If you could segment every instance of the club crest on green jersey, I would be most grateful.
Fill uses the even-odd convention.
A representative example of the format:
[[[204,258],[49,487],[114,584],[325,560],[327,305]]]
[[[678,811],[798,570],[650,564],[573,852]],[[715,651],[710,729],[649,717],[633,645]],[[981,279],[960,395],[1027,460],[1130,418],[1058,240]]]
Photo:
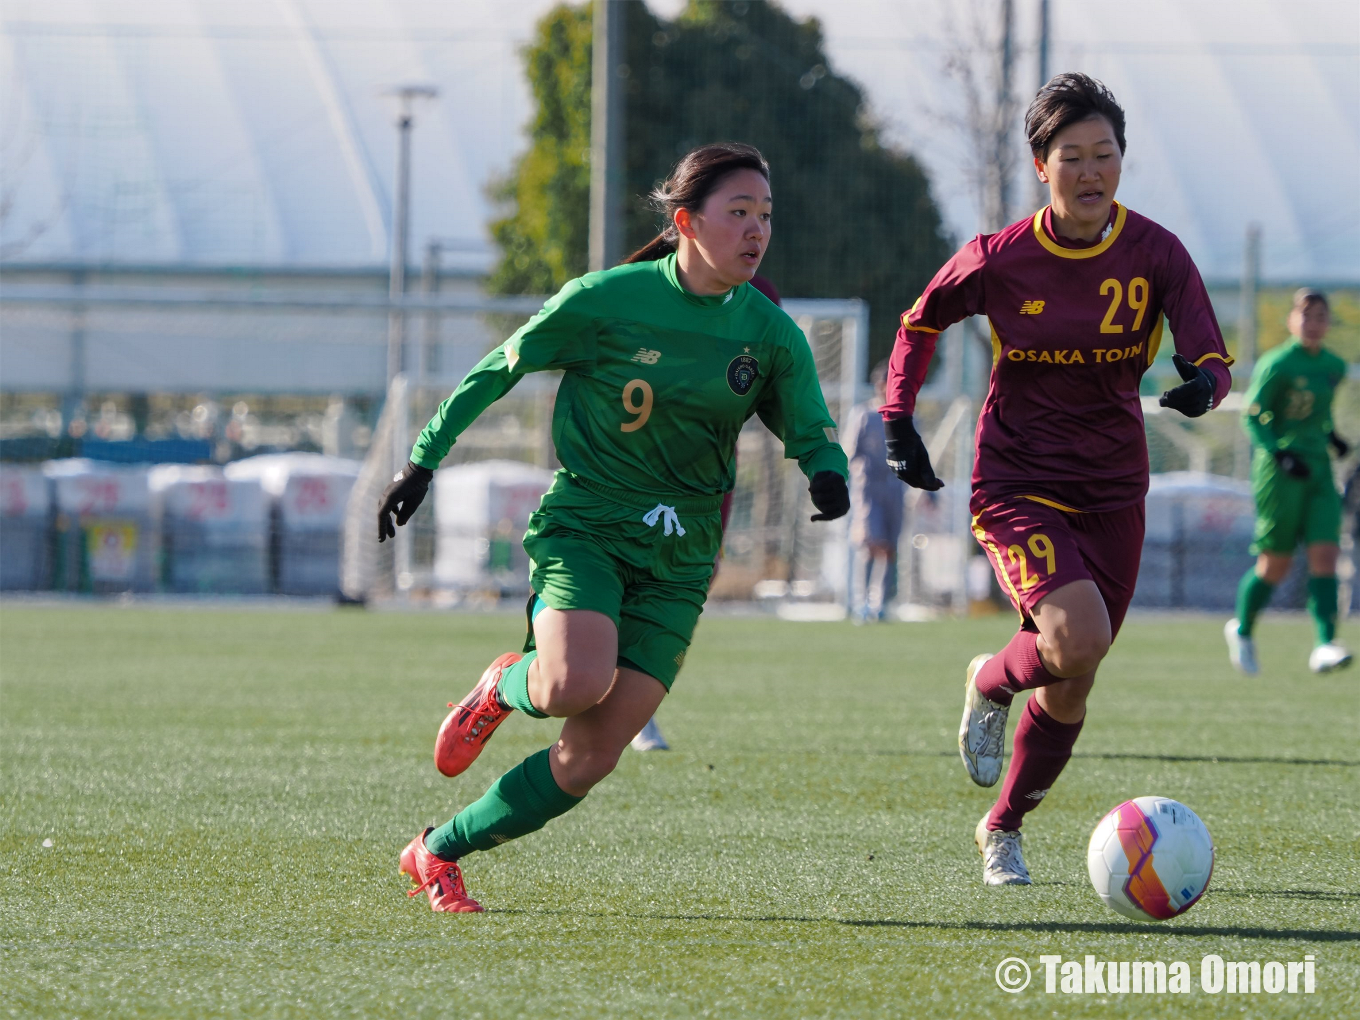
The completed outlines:
[[[736,395],[743,396],[749,392],[759,374],[759,363],[757,359],[748,355],[738,355],[729,364],[727,368],[726,377],[729,387]]]

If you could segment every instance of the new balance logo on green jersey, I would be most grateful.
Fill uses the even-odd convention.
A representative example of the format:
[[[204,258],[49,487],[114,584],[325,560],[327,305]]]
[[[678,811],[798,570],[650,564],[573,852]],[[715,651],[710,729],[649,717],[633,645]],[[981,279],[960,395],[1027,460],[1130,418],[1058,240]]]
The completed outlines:
[[[638,352],[630,359],[633,362],[649,365],[655,365],[661,356],[661,352],[656,350],[651,350],[644,348],[640,348]]]

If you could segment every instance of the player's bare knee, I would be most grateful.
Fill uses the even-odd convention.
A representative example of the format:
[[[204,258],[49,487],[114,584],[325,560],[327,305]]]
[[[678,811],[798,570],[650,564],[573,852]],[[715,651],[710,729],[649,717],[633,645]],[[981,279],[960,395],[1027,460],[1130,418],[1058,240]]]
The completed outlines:
[[[621,751],[610,748],[587,746],[569,751],[563,750],[559,752],[567,789],[578,797],[607,777],[617,765]]]
[[[543,667],[541,659],[536,682],[532,685],[531,694],[535,707],[553,717],[570,717],[585,711],[600,701],[608,691],[612,675],[562,662]]]
[[[1108,634],[1088,633],[1084,634],[1067,634],[1047,643],[1044,657],[1055,674],[1064,678],[1078,677],[1095,671],[1108,652],[1111,643]]]

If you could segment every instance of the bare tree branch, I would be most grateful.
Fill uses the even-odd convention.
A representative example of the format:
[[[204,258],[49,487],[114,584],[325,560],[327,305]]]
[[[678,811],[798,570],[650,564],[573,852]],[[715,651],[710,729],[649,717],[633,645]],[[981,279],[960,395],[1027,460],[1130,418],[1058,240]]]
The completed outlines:
[[[1010,80],[1015,47],[1013,33],[1013,0],[971,0],[946,6],[943,17],[946,44],[942,56],[942,73],[958,85],[962,109],[943,117],[964,139],[968,155],[965,168],[984,230],[995,231],[1008,223],[1013,213],[1013,183],[1020,159],[1015,132],[1021,109]]]

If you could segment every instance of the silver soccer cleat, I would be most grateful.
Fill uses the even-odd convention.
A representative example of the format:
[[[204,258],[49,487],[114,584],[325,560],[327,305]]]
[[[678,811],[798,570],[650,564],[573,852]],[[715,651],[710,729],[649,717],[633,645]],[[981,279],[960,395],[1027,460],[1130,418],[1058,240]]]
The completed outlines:
[[[1309,657],[1309,669],[1314,673],[1326,673],[1349,666],[1352,661],[1352,654],[1335,640],[1315,647]]]
[[[1247,675],[1257,675],[1259,668],[1257,663],[1254,639],[1241,636],[1238,631],[1238,619],[1229,619],[1224,626],[1224,636],[1227,644],[1230,661],[1235,668]]]
[[[976,686],[975,676],[984,663],[991,658],[991,654],[980,654],[972,659],[966,670],[965,705],[960,728],[958,742],[961,757],[972,781],[979,786],[988,787],[995,785],[1000,776],[1004,757],[1004,742],[1009,706],[997,704],[979,693]]]
[[[630,743],[634,750],[642,751],[669,750],[669,746],[662,734],[653,716]]]
[[[975,842],[983,859],[983,872],[984,884],[988,886],[1021,885],[1031,885],[1032,881],[1023,859],[1021,848],[1021,833],[1017,831],[990,830],[986,828],[990,812],[980,820],[975,831]]]

